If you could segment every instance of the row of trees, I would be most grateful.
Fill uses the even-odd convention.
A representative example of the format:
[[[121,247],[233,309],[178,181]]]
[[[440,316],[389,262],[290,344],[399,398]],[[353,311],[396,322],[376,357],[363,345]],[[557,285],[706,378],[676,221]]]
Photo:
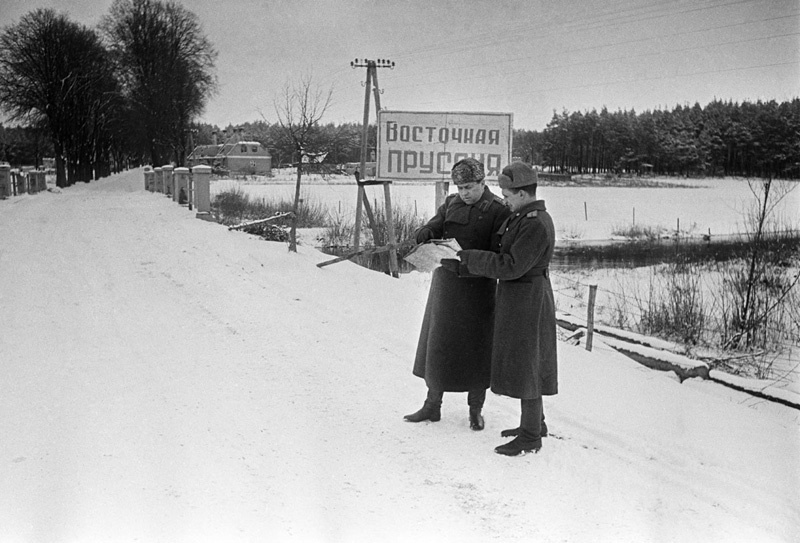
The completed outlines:
[[[187,138],[192,121],[199,115],[215,89],[214,65],[216,52],[204,35],[196,16],[175,2],[155,0],[115,0],[97,29],[88,28],[51,9],[38,9],[27,14],[0,34],[0,107],[12,122],[28,127],[28,134],[47,134],[50,149],[56,161],[57,185],[64,186],[105,176],[130,164],[146,162],[157,164],[173,161],[181,166],[187,153]],[[9,134],[4,130],[4,143]]]
[[[514,130],[513,155],[529,163],[540,165],[548,170],[576,174],[623,174],[650,173],[662,175],[800,178],[800,98],[788,102],[733,102],[713,101],[704,108],[697,104],[691,107],[677,106],[671,111],[658,110],[637,114],[633,111],[610,112],[606,109],[582,113],[555,113],[544,131]],[[354,123],[318,125],[314,137],[314,152],[328,152],[326,162],[337,164],[360,161],[361,125]],[[296,150],[281,125],[259,121],[237,126],[270,149],[275,164],[297,163]],[[211,125],[198,125],[198,141],[209,143],[214,129]],[[370,128],[370,142],[374,142],[376,129],[373,124]]]
[[[778,104],[774,102],[738,105],[714,101],[706,107],[677,108],[671,112],[648,112],[639,116],[631,112],[555,114],[545,131],[515,130],[513,154],[527,162],[541,165],[553,171],[599,174],[618,173],[653,173],[665,175],[733,175],[751,177],[797,178],[800,174],[800,100]],[[338,164],[360,161],[361,124],[355,123],[317,125],[307,150],[310,154],[327,153],[325,163]],[[34,128],[4,128],[0,125],[0,158],[19,164],[36,164],[44,156],[53,156],[52,145],[45,132]],[[242,128],[248,136],[269,148],[275,165],[295,164],[298,160],[296,146],[282,125],[261,120],[226,129]],[[722,122],[723,116],[717,113],[712,124],[703,123],[702,128],[676,130],[670,115],[700,110],[707,116],[721,105],[723,111],[737,112],[737,120]],[[220,127],[197,122],[191,125],[195,144],[211,144],[214,131],[220,132]],[[128,149],[128,156],[151,157],[146,148]],[[173,159],[174,153],[149,158],[155,165]],[[370,127],[370,141],[375,142],[375,125]],[[178,135],[185,138],[187,131],[180,131]],[[179,141],[176,150],[187,144]],[[672,125],[672,130],[662,129]]]
[[[800,178],[800,98],[787,102],[766,101],[736,103],[716,100],[703,107],[698,104],[690,107],[677,106],[670,111],[658,110],[637,114],[633,111],[596,111],[555,114],[543,132],[519,131],[515,133],[515,155],[557,171],[580,174],[635,173],[651,173],[667,175],[739,176],[769,178]]]

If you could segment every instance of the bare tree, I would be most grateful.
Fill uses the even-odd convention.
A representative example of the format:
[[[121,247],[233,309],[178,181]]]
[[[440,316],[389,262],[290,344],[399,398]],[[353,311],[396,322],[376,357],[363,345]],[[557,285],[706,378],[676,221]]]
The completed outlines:
[[[325,143],[319,123],[332,102],[333,88],[325,90],[315,83],[311,75],[305,75],[293,83],[287,82],[273,104],[283,136],[291,143],[295,156],[297,172],[292,224],[290,236],[290,251],[297,252],[296,239],[297,219],[299,210],[301,182],[304,160],[324,150]]]
[[[98,35],[92,30],[71,21],[64,15],[49,9],[38,9],[23,16],[18,24],[6,28],[0,37],[0,107],[9,114],[11,119],[24,122],[31,126],[46,126],[50,134],[56,159],[57,185],[63,187],[78,181],[89,181],[97,167],[97,150],[103,142],[116,94],[116,84],[108,57]]]
[[[101,26],[114,54],[135,121],[140,125],[136,131],[147,148],[152,164],[160,164],[170,157],[179,165],[183,165],[187,152],[187,140],[192,121],[201,114],[208,99],[216,90],[216,78],[213,72],[217,53],[203,32],[197,16],[174,1],[147,0],[115,0]]]
[[[790,272],[792,260],[797,257],[795,245],[787,242],[797,235],[793,232],[782,232],[774,214],[777,206],[797,186],[786,182],[779,182],[772,179],[758,181],[748,181],[755,200],[753,208],[747,215],[750,231],[742,267],[728,267],[728,289],[734,299],[733,310],[726,318],[730,332],[724,340],[725,346],[737,349],[768,346],[774,338],[770,337],[771,332],[785,333],[786,329],[777,317],[783,313],[784,306],[791,292],[800,280],[800,274]]]

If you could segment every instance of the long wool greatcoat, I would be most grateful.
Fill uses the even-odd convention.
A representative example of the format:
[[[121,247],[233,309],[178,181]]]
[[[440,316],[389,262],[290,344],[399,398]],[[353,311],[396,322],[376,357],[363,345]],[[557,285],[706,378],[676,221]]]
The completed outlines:
[[[537,200],[512,213],[502,228],[499,253],[483,251],[463,251],[461,269],[470,273],[498,279],[491,384],[491,392],[515,398],[536,399],[543,395],[554,395],[558,392],[555,309],[552,289],[547,271],[554,249],[555,233],[552,219],[547,211],[543,200]]]
[[[434,271],[425,311],[412,374],[425,379],[428,389],[457,392],[489,388],[495,301],[496,280],[484,277],[460,277],[455,273],[440,267]],[[433,218],[417,232],[417,240],[455,238],[464,249],[491,250],[498,242],[497,232],[510,212],[502,200],[494,196],[486,187],[481,198],[476,204],[468,205],[456,194],[448,196]]]

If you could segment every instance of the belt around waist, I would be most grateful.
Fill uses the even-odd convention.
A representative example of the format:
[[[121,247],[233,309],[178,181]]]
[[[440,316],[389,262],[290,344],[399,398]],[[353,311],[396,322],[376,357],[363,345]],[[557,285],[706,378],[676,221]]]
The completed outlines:
[[[549,278],[549,269],[546,267],[543,268],[536,268],[529,270],[526,274],[519,278],[513,280],[503,281],[506,282],[532,283],[535,277],[542,277]]]

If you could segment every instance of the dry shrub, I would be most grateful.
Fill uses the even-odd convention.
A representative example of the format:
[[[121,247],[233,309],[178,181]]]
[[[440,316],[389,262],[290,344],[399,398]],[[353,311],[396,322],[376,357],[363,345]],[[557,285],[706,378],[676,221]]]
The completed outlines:
[[[702,341],[707,318],[704,305],[700,270],[698,264],[672,263],[661,267],[657,267],[651,276],[647,294],[636,293],[635,297],[640,315],[638,326],[640,333],[655,335],[667,339],[678,341],[688,345],[696,345]]]
[[[287,199],[251,198],[240,186],[235,186],[230,189],[216,195],[212,203],[212,210],[219,222],[228,225],[237,224],[245,221],[262,219],[281,213],[292,212],[294,205],[293,200]],[[309,228],[322,227],[327,224],[328,211],[317,201],[302,197],[298,210],[297,228]],[[272,224],[290,224],[291,218],[287,217],[277,221]]]

